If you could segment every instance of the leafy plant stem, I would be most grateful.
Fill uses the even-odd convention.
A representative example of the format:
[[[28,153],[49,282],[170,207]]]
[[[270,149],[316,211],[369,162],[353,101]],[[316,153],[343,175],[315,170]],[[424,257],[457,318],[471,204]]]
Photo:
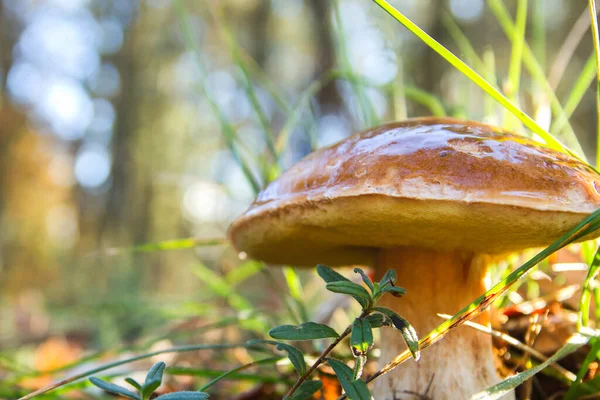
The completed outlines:
[[[329,354],[344,338],[350,334],[352,330],[353,324],[350,324],[342,333],[339,337],[334,340],[323,352],[318,358],[297,381],[287,394],[286,397],[287,398],[291,397],[298,388],[312,373],[317,367],[325,361],[325,359]],[[363,312],[359,318],[362,318],[366,316],[366,312]]]

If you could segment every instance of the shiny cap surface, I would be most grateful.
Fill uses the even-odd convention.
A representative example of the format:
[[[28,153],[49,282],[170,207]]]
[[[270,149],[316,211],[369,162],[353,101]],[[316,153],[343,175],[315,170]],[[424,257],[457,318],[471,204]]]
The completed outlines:
[[[334,145],[314,152],[289,169],[262,191],[249,209],[231,224],[230,236],[236,248],[264,261],[300,265],[327,263],[334,265],[369,264],[378,248],[406,246],[430,248],[434,250],[461,250],[473,252],[496,253],[546,245],[556,239],[600,206],[600,176],[592,169],[573,157],[542,146],[533,140],[484,124],[447,118],[417,118],[383,125],[347,138]]]

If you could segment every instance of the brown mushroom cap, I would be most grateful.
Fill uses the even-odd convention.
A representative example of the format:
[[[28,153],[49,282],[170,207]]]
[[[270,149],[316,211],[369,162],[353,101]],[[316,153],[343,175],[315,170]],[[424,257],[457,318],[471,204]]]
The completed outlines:
[[[408,246],[440,250],[460,250],[479,253],[497,253],[547,245],[566,232],[600,206],[600,175],[575,158],[545,147],[530,139],[484,124],[447,118],[420,118],[383,125],[352,136],[330,147],[317,150],[289,169],[262,191],[250,208],[231,225],[229,233],[236,248],[255,258],[269,262],[311,266],[319,262],[334,265],[371,264],[377,249]]]

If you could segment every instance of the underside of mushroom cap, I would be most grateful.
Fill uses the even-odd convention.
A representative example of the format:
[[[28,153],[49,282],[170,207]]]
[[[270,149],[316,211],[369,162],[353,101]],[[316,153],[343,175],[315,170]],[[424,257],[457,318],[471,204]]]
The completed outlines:
[[[229,232],[234,245],[254,258],[274,263],[292,263],[296,265],[314,265],[317,261],[334,265],[370,264],[378,248],[409,246],[442,251],[459,250],[470,252],[497,253],[547,245],[563,234],[600,206],[600,178],[596,172],[575,158],[542,146],[535,141],[483,124],[446,118],[420,118],[384,125],[350,137],[330,147],[316,151],[288,170],[261,192],[247,212],[233,222]]]

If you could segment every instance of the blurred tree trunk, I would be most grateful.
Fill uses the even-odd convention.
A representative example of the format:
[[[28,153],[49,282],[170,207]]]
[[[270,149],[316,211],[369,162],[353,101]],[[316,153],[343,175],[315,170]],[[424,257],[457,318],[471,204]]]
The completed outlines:
[[[12,61],[12,54],[13,40],[9,30],[4,1],[0,3],[0,285],[1,285],[7,263],[6,256],[4,223],[4,196],[6,192],[5,179],[5,164],[7,161],[6,153],[11,139],[15,130],[14,124],[20,125],[24,123],[23,118],[13,118],[14,110],[8,107],[8,102],[6,94],[6,86],[7,74],[10,68]]]
[[[318,60],[315,71],[316,78],[318,78],[326,72],[335,68],[336,64],[336,51],[333,36],[333,32],[331,24],[332,8],[336,4],[333,2],[318,0],[309,0],[308,4],[314,17],[315,22],[314,27],[315,37],[317,45],[316,60]],[[334,82],[330,82],[318,93],[317,98],[319,105],[327,111],[335,112],[340,109],[341,102],[341,98]]]
[[[423,53],[423,59],[414,65],[419,67],[417,71],[422,71],[420,78],[419,86],[428,91],[426,92],[440,94],[440,81],[443,76],[444,71],[448,69],[448,63],[442,59],[440,55],[427,46],[427,50]],[[446,31],[441,20],[442,12],[448,7],[440,0],[433,0],[429,6],[429,14],[430,18],[428,33],[436,40],[441,43],[448,44],[447,40]],[[426,46],[422,42],[420,45]]]
[[[173,74],[174,65],[182,50],[179,35],[165,35],[165,28],[178,32],[174,12],[148,6],[142,2],[134,23],[126,34],[124,45],[114,61],[121,75],[121,93],[115,104],[117,117],[113,141],[113,157],[112,184],[108,196],[101,234],[105,246],[123,247],[181,237],[185,231],[180,214],[181,194],[178,190],[177,181],[170,178],[183,176],[187,160],[185,151],[189,151],[188,134],[185,130],[186,121],[178,118],[181,104],[173,96],[172,76],[165,79],[166,74]],[[131,277],[140,290],[154,290],[171,279],[175,279],[176,275],[165,270],[164,256],[158,254],[142,255],[138,254],[131,257],[128,262],[133,265]],[[173,262],[179,255],[169,254],[169,262]]]
[[[257,6],[252,11],[249,19],[251,24],[250,31],[250,37],[252,41],[252,50],[251,54],[254,60],[262,67],[264,67],[266,62],[269,51],[269,34],[268,30],[269,26],[268,22],[269,20],[271,9],[270,1],[259,1]]]
[[[100,237],[111,236],[105,231],[123,230],[122,234],[117,236],[118,240],[127,243],[131,241],[144,240],[143,232],[135,234],[131,238],[123,237],[129,229],[137,229],[137,223],[135,215],[141,211],[136,209],[131,191],[132,186],[136,181],[136,175],[135,160],[133,156],[137,129],[137,103],[138,91],[137,56],[140,51],[136,43],[137,29],[133,26],[126,34],[123,47],[113,60],[120,74],[121,88],[119,96],[115,102],[116,120],[112,146],[113,163],[112,172],[112,182],[108,196],[105,211],[105,215],[100,222]],[[108,243],[112,246],[118,243]]]

